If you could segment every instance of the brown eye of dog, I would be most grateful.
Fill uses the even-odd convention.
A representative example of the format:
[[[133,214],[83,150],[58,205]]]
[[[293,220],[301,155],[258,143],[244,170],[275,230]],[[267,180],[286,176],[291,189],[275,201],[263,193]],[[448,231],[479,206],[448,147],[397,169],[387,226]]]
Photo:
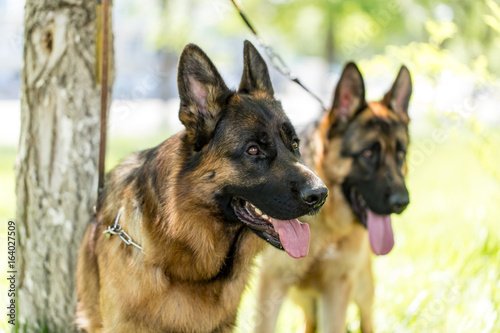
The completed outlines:
[[[399,160],[403,160],[405,157],[405,152],[401,150],[397,152],[397,157]]]
[[[258,147],[256,146],[252,146],[248,148],[247,153],[251,155],[256,155],[260,153],[258,152],[260,152]]]
[[[299,148],[299,144],[298,140],[293,140],[292,143],[292,147],[295,151],[296,150]]]
[[[362,153],[365,158],[370,159],[373,157],[374,153],[372,149],[365,149]]]

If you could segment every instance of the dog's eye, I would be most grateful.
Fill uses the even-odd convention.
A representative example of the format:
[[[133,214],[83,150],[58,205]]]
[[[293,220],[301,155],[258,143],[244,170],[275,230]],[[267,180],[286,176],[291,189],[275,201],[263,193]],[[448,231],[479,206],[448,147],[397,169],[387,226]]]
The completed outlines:
[[[293,140],[292,143],[292,147],[294,150],[298,150],[299,148],[299,141],[297,140]]]
[[[363,157],[365,157],[367,159],[371,159],[374,155],[374,151],[371,149],[365,149],[362,153]]]
[[[248,148],[247,153],[250,155],[258,155],[260,151],[258,147],[256,146],[252,146]]]
[[[399,160],[403,160],[405,157],[405,153],[406,155],[405,151],[401,150],[397,151],[397,159]]]

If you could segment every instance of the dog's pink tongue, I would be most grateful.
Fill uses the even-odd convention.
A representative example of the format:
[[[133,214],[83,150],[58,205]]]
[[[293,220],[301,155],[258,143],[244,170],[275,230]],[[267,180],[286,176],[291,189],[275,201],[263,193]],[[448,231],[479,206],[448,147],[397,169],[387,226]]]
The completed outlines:
[[[276,231],[278,232],[280,240],[285,250],[291,257],[296,258],[301,258],[306,256],[308,252],[310,237],[310,231],[308,223],[302,223],[295,219],[293,220],[282,220],[272,219],[272,223]]]
[[[369,209],[367,209],[367,227],[369,235],[370,242],[372,250],[376,255],[384,255],[389,253],[392,249],[394,245],[394,239],[390,215],[379,215],[373,212]]]

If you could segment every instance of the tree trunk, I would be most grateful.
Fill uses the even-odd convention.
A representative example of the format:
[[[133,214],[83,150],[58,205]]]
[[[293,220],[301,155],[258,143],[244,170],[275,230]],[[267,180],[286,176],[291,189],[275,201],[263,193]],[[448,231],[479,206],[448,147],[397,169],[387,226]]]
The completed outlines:
[[[101,89],[99,79],[98,60],[96,56],[96,0],[27,0],[25,11],[24,62],[22,77],[21,116],[21,131],[16,168],[17,224],[19,240],[17,269],[19,273],[18,294],[18,323],[29,332],[38,332],[45,328],[50,332],[75,332],[74,315],[76,301],[75,276],[78,249],[85,229],[92,217],[97,191],[97,173],[100,128],[99,122]]]

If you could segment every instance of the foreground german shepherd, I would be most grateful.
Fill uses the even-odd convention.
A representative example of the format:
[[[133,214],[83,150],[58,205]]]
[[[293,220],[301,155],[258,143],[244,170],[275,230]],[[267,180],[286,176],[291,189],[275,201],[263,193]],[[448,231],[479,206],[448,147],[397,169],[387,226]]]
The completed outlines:
[[[360,309],[362,332],[372,332],[372,308],[374,287],[371,269],[370,247],[376,255],[388,254],[394,243],[390,214],[403,212],[409,202],[409,196],[404,180],[406,169],[405,155],[408,144],[408,105],[412,89],[411,78],[407,67],[402,67],[391,89],[380,102],[366,103],[365,90],[361,74],[354,63],[349,63],[345,68],[336,89],[332,108],[316,123],[302,133],[304,159],[326,183],[331,193],[319,215],[303,219],[310,224],[312,241],[309,257],[293,262],[281,255],[266,251],[263,256],[259,294],[259,309],[264,309],[258,319],[256,333],[273,331],[283,298],[290,288],[289,296],[305,309],[307,332],[315,332],[318,309],[322,332],[346,332],[345,320],[348,303],[352,295]]]
[[[77,320],[80,327],[91,332],[228,332],[234,325],[238,306],[254,257],[266,245],[258,236],[296,258],[307,255],[309,239],[309,225],[298,222],[297,217],[317,212],[324,202],[328,192],[322,181],[300,161],[297,135],[274,95],[266,64],[251,43],[247,41],[244,48],[244,71],[238,92],[229,90],[209,58],[195,45],[187,45],[180,58],[178,72],[178,85],[181,102],[179,116],[186,129],[153,148],[128,157],[110,173],[95,221],[88,227],[79,253],[77,286],[78,298]],[[125,231],[142,249],[128,245],[117,235],[106,238],[105,231],[116,220],[119,225],[111,229],[115,232]]]

